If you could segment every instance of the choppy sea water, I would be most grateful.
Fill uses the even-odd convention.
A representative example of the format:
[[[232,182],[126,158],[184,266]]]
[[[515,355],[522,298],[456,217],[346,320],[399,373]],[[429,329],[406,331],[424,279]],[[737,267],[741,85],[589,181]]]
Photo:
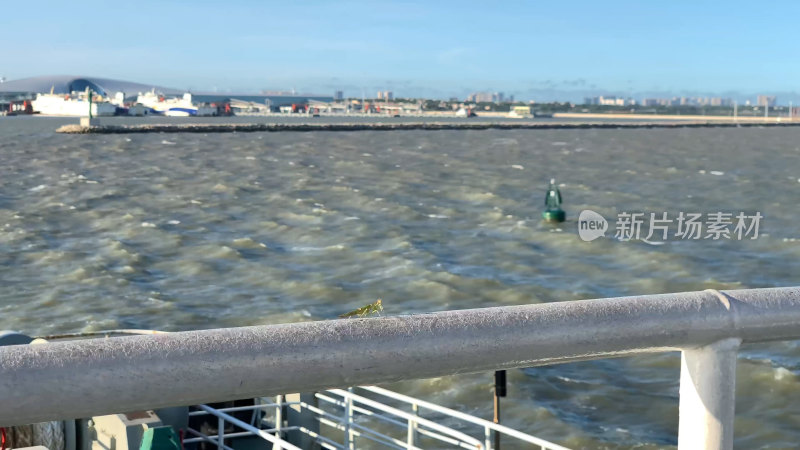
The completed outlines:
[[[381,297],[387,314],[394,314],[682,291],[790,286],[798,284],[800,169],[800,129],[522,130],[105,135],[83,136],[57,135],[52,130],[71,119],[0,117],[0,327],[37,335],[118,328],[149,328],[169,331],[329,319]],[[679,355],[663,354],[509,371],[509,396],[503,400],[504,424],[574,448],[662,448],[676,445]],[[736,442],[738,448],[793,447],[800,441],[799,352],[797,341],[745,347],[738,364]],[[756,240],[669,240],[662,245],[604,239],[584,243],[577,237],[575,217],[583,209],[592,209],[613,220],[619,212],[762,212],[760,235]],[[491,372],[401,383],[395,389],[487,418],[491,418]],[[558,228],[540,222],[544,191],[551,176],[559,181],[570,220]]]

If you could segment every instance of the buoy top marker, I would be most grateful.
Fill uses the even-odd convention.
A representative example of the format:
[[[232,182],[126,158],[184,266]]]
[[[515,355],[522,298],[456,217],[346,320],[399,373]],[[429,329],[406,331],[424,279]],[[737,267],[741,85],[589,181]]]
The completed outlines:
[[[545,202],[546,209],[542,214],[544,220],[548,222],[564,222],[566,218],[565,212],[561,209],[562,197],[560,192],[555,182],[555,179],[551,179],[549,187],[546,195]]]

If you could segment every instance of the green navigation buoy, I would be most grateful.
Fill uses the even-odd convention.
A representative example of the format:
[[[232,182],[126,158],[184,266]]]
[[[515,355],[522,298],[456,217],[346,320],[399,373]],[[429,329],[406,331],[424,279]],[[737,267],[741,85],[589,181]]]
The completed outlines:
[[[562,199],[560,191],[555,183],[555,179],[551,179],[549,187],[546,195],[545,202],[546,209],[542,214],[543,219],[547,222],[564,222],[566,218],[566,214],[561,208]]]

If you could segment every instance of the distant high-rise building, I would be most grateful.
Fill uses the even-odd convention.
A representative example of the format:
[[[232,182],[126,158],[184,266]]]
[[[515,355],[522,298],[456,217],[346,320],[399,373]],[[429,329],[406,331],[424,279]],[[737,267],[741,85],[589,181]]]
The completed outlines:
[[[377,94],[376,98],[379,100],[384,100],[389,101],[393,100],[393,93],[394,92],[386,90],[388,91],[378,91]]]
[[[622,97],[608,96],[609,97],[603,96],[599,96],[601,97],[597,97],[597,103],[594,104],[613,106],[623,106],[626,104],[626,100]]]
[[[597,105],[614,106],[618,106],[635,105],[636,101],[630,98],[626,99],[622,97],[610,96],[600,96],[596,97],[584,97],[584,105]]]
[[[495,94],[495,100],[493,101],[500,102],[504,102],[505,99],[503,91]]]
[[[478,103],[483,102],[497,102],[497,94],[493,93],[485,92],[480,92],[471,94],[467,97],[467,102],[474,102]]]
[[[334,100],[339,101],[343,100],[344,96],[343,95],[343,91],[339,90],[337,90],[336,92],[335,90]]]
[[[724,98],[714,97],[715,98],[710,98],[709,101],[710,106],[725,106],[723,107],[731,106],[733,102],[732,100],[728,98]]]
[[[776,106],[776,96],[759,95],[757,98],[757,105],[760,106],[765,106],[772,107]]]

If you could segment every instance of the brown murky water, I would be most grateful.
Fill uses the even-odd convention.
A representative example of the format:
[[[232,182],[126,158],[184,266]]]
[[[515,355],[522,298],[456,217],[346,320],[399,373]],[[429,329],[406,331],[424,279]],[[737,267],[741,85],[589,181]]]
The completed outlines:
[[[56,135],[52,130],[69,119],[0,117],[0,327],[35,334],[123,328],[178,330],[328,319],[381,297],[387,314],[694,290],[792,286],[798,282],[800,170],[800,129],[760,129],[431,131],[185,135],[175,134],[85,136]],[[570,364],[509,372],[509,396],[504,404],[505,424],[575,448],[662,448],[676,444],[679,355],[671,354]],[[739,447],[793,447],[798,440],[800,351],[795,341],[745,348],[738,367],[736,440]],[[577,237],[575,218],[582,209],[593,209],[611,220],[621,211],[670,212],[762,212],[760,235],[756,240],[668,240],[663,246],[608,238],[585,243]],[[491,373],[408,382],[394,388],[485,417],[491,417]],[[546,182],[553,176],[560,182],[570,220],[559,229],[539,221]]]

